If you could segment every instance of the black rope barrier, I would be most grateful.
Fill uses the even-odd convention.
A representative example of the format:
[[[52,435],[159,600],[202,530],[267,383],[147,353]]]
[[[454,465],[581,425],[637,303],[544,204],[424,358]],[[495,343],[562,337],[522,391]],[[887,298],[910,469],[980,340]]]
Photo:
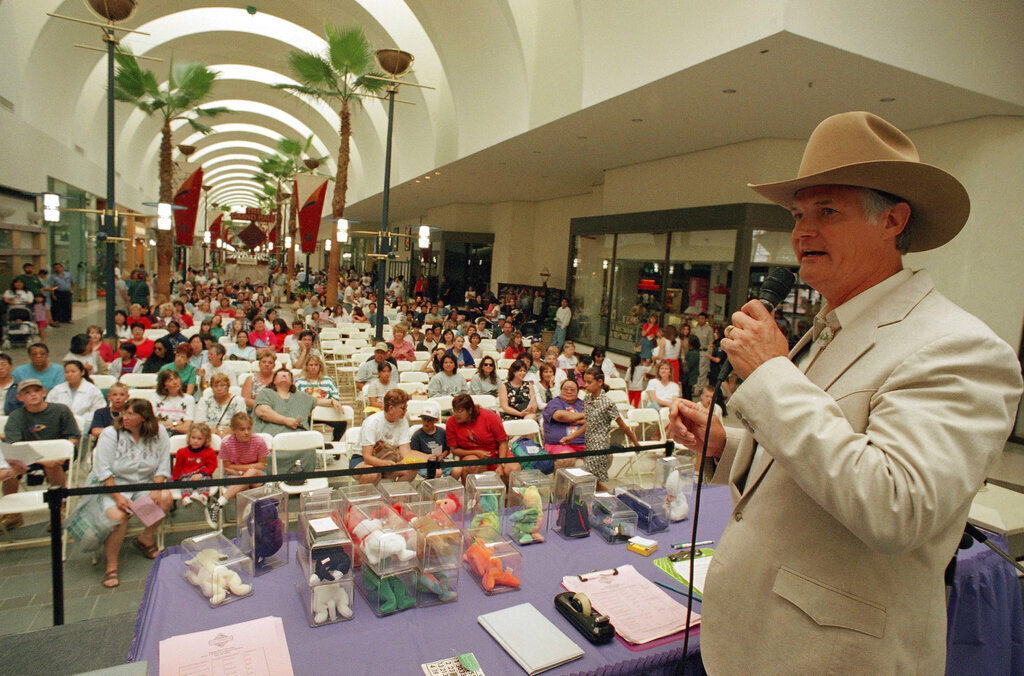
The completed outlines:
[[[52,487],[44,492],[43,498],[49,507],[53,613],[53,626],[64,625],[64,585],[61,511],[64,501],[69,497],[145,491],[260,484],[303,481],[307,479],[382,474],[424,469],[433,474],[442,469],[450,468],[573,459],[630,452],[635,453],[663,450],[666,457],[671,456],[676,448],[674,442],[669,440],[664,443],[633,447],[613,446],[605,449],[559,454],[540,453],[535,455],[461,460],[444,460],[433,458],[425,462],[363,468],[323,470],[243,477],[228,477],[213,479],[122,484],[113,486]]]

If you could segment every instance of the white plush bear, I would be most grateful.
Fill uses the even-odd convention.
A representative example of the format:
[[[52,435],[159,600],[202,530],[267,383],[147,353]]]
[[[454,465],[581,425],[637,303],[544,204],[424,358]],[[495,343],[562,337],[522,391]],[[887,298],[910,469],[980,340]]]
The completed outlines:
[[[351,609],[347,591],[342,584],[323,584],[313,587],[313,598],[314,622],[318,624],[325,622],[329,618],[332,622],[339,616],[347,619],[352,617],[353,613]]]
[[[416,552],[408,547],[405,539],[398,533],[383,532],[382,523],[379,519],[365,519],[354,528],[353,535],[362,542],[363,550],[368,561],[375,566],[382,560],[392,555],[396,555],[400,561],[408,561],[416,556]]]
[[[228,591],[237,596],[245,596],[251,592],[251,586],[242,582],[241,578],[234,570],[219,564],[225,557],[217,549],[207,548],[199,551],[194,558],[186,562],[189,567],[185,574],[187,581],[199,588],[212,604],[218,605],[226,601]]]
[[[667,498],[668,516],[671,521],[679,521],[687,518],[689,510],[686,495],[685,496],[686,486],[679,470],[672,470],[666,478],[665,483]]]

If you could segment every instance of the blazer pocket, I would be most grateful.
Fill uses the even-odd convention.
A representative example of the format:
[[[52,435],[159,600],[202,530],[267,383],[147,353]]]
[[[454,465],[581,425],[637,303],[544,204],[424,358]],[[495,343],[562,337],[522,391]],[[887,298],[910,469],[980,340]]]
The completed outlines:
[[[777,574],[773,587],[773,592],[796,606],[820,626],[838,627],[852,630],[881,639],[885,630],[886,614],[885,607],[823,583],[801,574],[783,565]]]

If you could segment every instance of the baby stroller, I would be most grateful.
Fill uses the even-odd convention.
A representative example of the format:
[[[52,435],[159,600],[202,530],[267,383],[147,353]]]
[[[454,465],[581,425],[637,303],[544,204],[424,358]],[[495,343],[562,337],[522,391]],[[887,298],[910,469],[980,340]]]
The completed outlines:
[[[7,309],[4,331],[3,349],[10,349],[16,347],[26,347],[33,341],[33,337],[38,335],[38,329],[33,320],[31,311],[23,305],[9,305]]]

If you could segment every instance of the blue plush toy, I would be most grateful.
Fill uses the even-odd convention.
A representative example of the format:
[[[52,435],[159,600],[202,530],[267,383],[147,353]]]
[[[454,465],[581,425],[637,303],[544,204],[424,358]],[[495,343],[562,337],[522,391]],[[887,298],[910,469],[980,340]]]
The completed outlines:
[[[266,565],[266,560],[278,552],[284,543],[284,526],[278,512],[277,504],[277,498],[269,497],[257,500],[252,506],[252,525],[253,545],[255,552],[255,564],[259,567]]]

